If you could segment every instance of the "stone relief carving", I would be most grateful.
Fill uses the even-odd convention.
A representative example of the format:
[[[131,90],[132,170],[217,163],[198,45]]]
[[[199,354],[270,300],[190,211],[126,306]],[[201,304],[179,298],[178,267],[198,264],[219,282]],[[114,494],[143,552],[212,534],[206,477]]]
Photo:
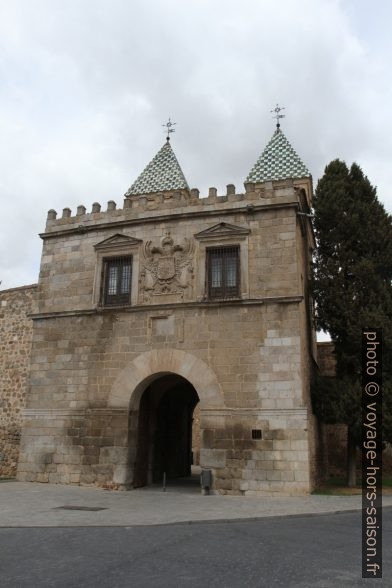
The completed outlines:
[[[153,245],[151,241],[146,242],[143,249],[142,267],[140,277],[140,294],[142,302],[172,302],[188,298],[192,289],[193,273],[193,264],[194,242],[192,239],[184,238],[183,244],[175,244],[168,231],[161,241],[161,246]]]

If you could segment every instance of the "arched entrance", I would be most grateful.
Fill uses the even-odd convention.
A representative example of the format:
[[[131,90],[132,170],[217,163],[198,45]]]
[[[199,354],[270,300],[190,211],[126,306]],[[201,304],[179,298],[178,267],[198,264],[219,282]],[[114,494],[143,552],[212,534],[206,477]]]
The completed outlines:
[[[136,454],[133,487],[138,487],[162,481],[165,472],[168,481],[179,478],[183,478],[191,475],[192,455],[192,417],[194,409],[199,400],[196,390],[188,380],[176,374],[165,374],[158,377],[147,386],[141,397],[138,414],[138,423],[136,441]]]
[[[130,488],[140,486],[151,482],[162,473],[162,465],[158,466],[159,460],[154,461],[158,438],[164,434],[163,424],[159,429],[160,433],[156,429],[158,422],[165,421],[164,414],[169,412],[176,394],[180,397],[180,407],[186,405],[188,409],[200,399],[200,414],[197,419],[201,431],[206,425],[206,411],[214,411],[215,415],[211,417],[215,422],[206,426],[214,429],[217,420],[216,411],[224,407],[223,392],[214,372],[207,363],[194,355],[181,350],[166,348],[142,353],[121,370],[111,388],[108,400],[108,408],[127,412],[129,416],[128,422],[127,465],[122,468],[116,480],[122,479],[124,485]],[[200,461],[201,467],[211,467],[204,459],[203,454],[212,449],[199,435]],[[180,417],[172,417],[179,427]],[[166,452],[171,444],[167,440]],[[173,456],[173,450],[169,450],[169,455]],[[163,403],[159,408],[160,399]],[[185,460],[185,465],[190,462]],[[189,457],[189,446],[187,450]]]

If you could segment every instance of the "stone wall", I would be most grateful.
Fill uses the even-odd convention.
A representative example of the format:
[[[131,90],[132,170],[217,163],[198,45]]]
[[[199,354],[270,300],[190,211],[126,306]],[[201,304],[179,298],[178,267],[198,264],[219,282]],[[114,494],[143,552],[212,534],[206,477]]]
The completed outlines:
[[[22,287],[0,291],[0,476],[15,476],[18,458],[21,427],[21,409],[25,407],[28,386],[29,366],[32,336],[32,321],[27,315],[32,311],[33,301],[38,285],[31,285]]]
[[[317,360],[320,372],[323,376],[334,377],[336,374],[336,359],[334,351],[334,344],[329,341],[325,342],[317,342]]]
[[[321,456],[321,461],[324,477],[338,476],[343,478],[346,474],[347,448],[347,426],[343,424],[325,424],[320,427],[320,432],[322,439],[323,452]],[[334,377],[336,372],[336,359],[334,353],[334,346],[332,342],[321,342],[317,344],[318,358],[318,363],[321,374],[330,377]],[[389,444],[383,452],[383,474],[389,476],[392,474],[392,448]],[[358,449],[357,463],[358,475],[360,475],[361,459],[360,452]]]
[[[340,476],[345,474],[347,454],[347,426],[342,424],[321,424],[319,429],[321,438],[323,474],[322,478],[320,482],[332,476]],[[331,377],[336,376],[336,359],[334,351],[334,344],[329,341],[325,342],[319,342],[317,345],[317,357],[318,365],[321,375]]]
[[[26,417],[18,479],[70,483],[125,484],[127,477],[125,469],[127,456],[129,403],[139,384],[155,373],[172,372],[186,377],[194,386],[200,398],[201,420],[201,465],[215,471],[215,489],[223,493],[253,493],[265,491],[305,492],[309,485],[307,411],[302,405],[302,385],[296,374],[300,373],[299,332],[295,330],[295,310],[289,303],[282,308],[277,303],[243,308],[227,307],[223,314],[220,308],[172,310],[167,317],[174,316],[173,330],[177,331],[179,324],[184,333],[183,341],[171,345],[170,336],[152,335],[149,341],[148,322],[153,311],[130,313],[107,313],[96,316],[62,317],[35,320],[31,372],[31,395]],[[214,383],[208,369],[215,375],[217,391],[222,390],[221,401],[216,405],[216,395],[210,396]],[[252,429],[261,429],[263,437],[259,440],[252,440]],[[287,371],[285,365],[298,365],[293,375]],[[144,369],[136,379],[141,364]],[[143,358],[152,352],[149,360]]]

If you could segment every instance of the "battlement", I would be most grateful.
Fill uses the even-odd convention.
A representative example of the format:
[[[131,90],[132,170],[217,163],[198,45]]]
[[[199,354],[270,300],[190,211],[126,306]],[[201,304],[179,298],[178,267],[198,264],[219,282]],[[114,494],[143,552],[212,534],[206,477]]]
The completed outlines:
[[[106,210],[103,210],[101,204],[97,202],[92,203],[91,212],[87,212],[85,205],[79,205],[74,215],[69,207],[63,209],[61,217],[57,218],[57,212],[52,209],[48,211],[45,233],[77,228],[81,230],[90,225],[130,219],[155,217],[164,214],[181,213],[185,214],[190,211],[209,211],[217,207],[234,208],[242,206],[246,203],[253,205],[257,203],[266,205],[276,203],[282,199],[288,198],[292,201],[295,193],[300,189],[304,190],[307,200],[311,200],[311,187],[308,180],[289,180],[272,181],[261,183],[245,182],[245,192],[237,193],[234,184],[227,184],[226,194],[219,196],[215,187],[209,188],[207,197],[201,197],[198,189],[186,189],[139,195],[126,196],[120,209],[115,201],[111,200],[107,202]]]

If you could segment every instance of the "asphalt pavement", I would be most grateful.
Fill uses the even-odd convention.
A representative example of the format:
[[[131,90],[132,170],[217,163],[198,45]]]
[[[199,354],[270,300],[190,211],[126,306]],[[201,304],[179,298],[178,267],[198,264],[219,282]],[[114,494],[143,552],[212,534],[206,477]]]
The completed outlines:
[[[361,512],[294,517],[266,518],[261,520],[225,523],[205,523],[116,527],[0,528],[0,553],[1,585],[7,588],[129,588],[199,588],[204,585],[213,588],[291,588],[392,587],[392,509],[384,509],[383,554],[384,580],[361,580]]]

